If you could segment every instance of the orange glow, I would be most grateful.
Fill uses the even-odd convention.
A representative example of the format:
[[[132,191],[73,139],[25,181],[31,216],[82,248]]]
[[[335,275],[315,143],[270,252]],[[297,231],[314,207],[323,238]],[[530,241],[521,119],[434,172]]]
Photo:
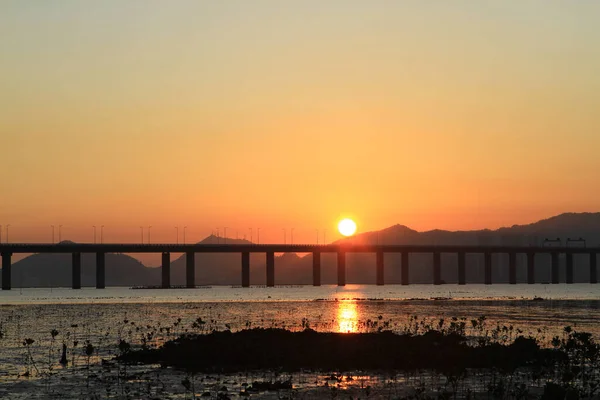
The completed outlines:
[[[343,333],[354,333],[358,332],[358,315],[357,306],[354,301],[338,301],[338,332]]]
[[[0,180],[0,226],[9,226],[11,242],[51,242],[51,225],[62,226],[62,240],[93,242],[92,226],[104,226],[104,242],[140,242],[141,235],[153,242],[175,242],[187,225],[186,242],[197,242],[226,227],[228,236],[251,239],[267,244],[288,241],[296,243],[330,243],[342,238],[337,226],[340,218],[351,217],[364,233],[400,224],[419,231],[435,229],[469,230],[526,224],[564,212],[598,211],[600,147],[598,100],[600,57],[596,51],[597,23],[591,2],[571,2],[567,14],[559,1],[540,7],[534,2],[505,2],[502,13],[493,13],[481,2],[438,2],[434,8],[426,2],[352,2],[288,2],[245,2],[146,2],[144,14],[135,7],[121,7],[119,2],[90,2],[93,12],[75,2],[45,2],[45,7],[30,7],[23,1],[2,9],[0,44],[4,55],[0,68]],[[110,21],[110,31],[97,21]]]

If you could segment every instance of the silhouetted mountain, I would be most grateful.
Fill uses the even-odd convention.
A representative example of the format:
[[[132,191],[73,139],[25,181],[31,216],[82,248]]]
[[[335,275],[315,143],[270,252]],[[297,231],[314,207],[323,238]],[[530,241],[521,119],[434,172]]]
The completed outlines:
[[[16,262],[12,266],[12,287],[71,287],[71,254],[35,254]],[[106,271],[106,286],[115,286],[156,285],[160,284],[160,269],[146,267],[138,260],[125,254],[107,254],[105,259]],[[95,254],[82,253],[81,260],[82,286],[95,286],[96,261]],[[58,244],[74,244],[69,241],[64,241]]]
[[[237,253],[196,253],[195,257],[196,277],[196,285],[237,285],[241,284],[241,254]],[[186,265],[186,259],[184,254],[171,262],[171,283],[174,285],[184,285],[186,281],[185,275]],[[259,279],[261,266],[265,270],[266,255],[262,254],[257,254],[251,253],[250,260],[251,284],[261,284]],[[212,235],[197,243],[200,244],[253,244],[249,241],[244,239],[237,239],[225,238]]]
[[[559,238],[564,246],[569,238],[573,239],[584,238],[588,246],[597,246],[600,242],[600,213],[567,213],[530,224],[492,230],[455,231],[433,230],[420,233],[402,225],[395,225],[379,231],[367,232],[339,240],[334,243],[375,244],[458,245],[541,245],[546,238],[554,239]],[[277,259],[276,264],[276,284],[290,283],[303,284],[312,284],[312,254],[286,264],[286,259]],[[375,284],[375,254],[347,254],[346,265],[346,283],[356,283]],[[431,283],[433,279],[433,262],[431,254],[409,254],[410,283]],[[468,282],[484,282],[484,260],[482,254],[466,254],[466,270]],[[335,255],[321,254],[322,284],[335,284],[337,280],[337,260]],[[400,283],[401,256],[397,254],[385,254],[385,283]],[[508,282],[508,254],[495,254],[492,258],[492,274],[494,282]],[[449,283],[457,282],[458,261],[456,254],[442,254],[442,279]],[[549,255],[541,254],[536,256],[536,282],[550,282],[551,261]],[[588,257],[584,255],[574,255],[574,282],[587,282],[589,278]],[[520,253],[517,257],[517,278],[520,283],[526,281],[526,256]],[[564,283],[566,272],[566,262],[562,254],[560,261],[560,278]],[[288,280],[287,271],[294,271],[293,278]]]
[[[534,223],[493,230],[455,231],[434,230],[423,232],[418,232],[402,225],[396,225],[377,231],[361,233],[334,243],[378,244],[501,245],[541,245],[545,238],[560,239],[564,245],[568,239],[584,238],[589,246],[597,246],[600,242],[600,213],[566,213]],[[13,286],[71,286],[71,254],[39,254],[33,255],[13,264]],[[197,253],[195,259],[196,285],[241,285],[241,255],[237,253]],[[160,285],[160,268],[147,268],[134,258],[120,254],[106,254],[106,285],[115,286]],[[290,253],[277,256],[275,262],[275,284],[312,284],[312,255]],[[375,284],[375,254],[347,254],[347,283]],[[432,254],[410,254],[410,283],[432,283]],[[484,276],[484,262],[482,254],[466,254],[467,282],[482,283]],[[266,254],[250,254],[251,285],[266,285]],[[335,254],[322,253],[321,258],[321,275],[323,284],[335,284],[337,280],[337,258]],[[385,254],[385,283],[400,283],[400,254]],[[492,276],[494,282],[508,282],[508,257],[505,253],[492,256]],[[450,284],[456,282],[458,265],[456,254],[442,254],[442,279]],[[82,253],[82,285],[95,286],[95,255]],[[574,255],[574,282],[587,282],[589,278],[588,257],[584,255]],[[550,255],[541,254],[536,256],[536,282],[550,282]],[[185,285],[185,255],[172,260],[171,283],[177,285]],[[219,237],[212,235],[198,243],[203,244],[250,244],[250,241]],[[517,278],[520,283],[526,281],[526,256],[520,253],[517,257]],[[563,255],[560,260],[560,280],[565,281],[565,260]]]

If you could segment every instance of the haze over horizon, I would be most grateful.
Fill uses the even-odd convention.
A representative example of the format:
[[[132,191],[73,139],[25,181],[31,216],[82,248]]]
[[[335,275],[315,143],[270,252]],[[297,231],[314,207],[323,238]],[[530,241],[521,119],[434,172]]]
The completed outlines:
[[[282,242],[284,229],[295,228],[294,241],[314,243],[317,230],[327,229],[327,242],[341,238],[334,225],[343,215],[355,218],[361,233],[400,223],[420,231],[434,229],[467,230],[526,224],[564,212],[599,211],[600,85],[600,31],[597,27],[600,3],[547,1],[511,2],[327,1],[280,2],[272,0],[207,2],[185,1],[22,2],[8,0],[0,5],[0,179],[0,225],[11,224],[10,241],[50,241],[50,225],[63,225],[63,239],[90,242],[93,226],[105,225],[105,238],[113,242],[137,240],[140,226],[152,226],[152,242],[173,242],[176,227],[188,226],[187,241],[197,241],[226,226],[228,236],[249,234],[248,227],[261,228],[261,241]]]
[[[367,231],[359,231],[348,237],[340,237],[339,233],[333,232],[333,241],[324,235],[323,231],[317,230],[318,240],[315,234],[312,241],[306,242],[295,240],[291,230],[286,230],[282,237],[274,241],[262,240],[257,236],[250,236],[248,231],[239,235],[240,231],[235,229],[229,229],[236,234],[232,235],[220,230],[213,231],[210,235],[198,239],[186,240],[181,236],[175,236],[162,242],[152,240],[152,244],[177,243],[198,244],[196,243],[227,244],[246,242],[264,244],[281,243],[310,244],[335,243],[346,240],[360,244],[379,243],[381,233],[386,239],[385,244],[401,243],[406,244],[423,244],[421,239],[413,235],[442,234],[483,234],[494,233],[499,234],[502,240],[517,240],[510,234],[505,238],[504,230],[512,232],[516,229],[532,232],[536,232],[533,237],[520,237],[517,241],[519,246],[530,240],[535,240],[539,246],[544,238],[559,236],[561,240],[584,238],[590,246],[594,246],[595,234],[589,237],[591,227],[600,227],[600,212],[593,213],[585,212],[582,213],[566,213],[523,224],[514,224],[493,229],[486,228],[462,230],[451,230],[435,229],[419,231],[403,224],[394,224],[378,229]],[[161,258],[160,253],[135,253],[128,255],[151,267],[160,266]],[[97,230],[95,239],[93,233],[87,238],[77,242],[82,243],[99,243],[101,239]],[[129,237],[120,243],[148,243],[148,237],[144,236],[143,240],[137,235],[137,239]],[[31,256],[25,253],[18,253],[13,255],[14,262]],[[75,242],[68,237],[62,237],[54,242],[58,243]],[[115,243],[111,240],[106,240],[102,243]],[[173,253],[176,258],[184,254]],[[457,244],[440,242],[436,240],[439,244]],[[48,240],[40,243],[48,243]]]

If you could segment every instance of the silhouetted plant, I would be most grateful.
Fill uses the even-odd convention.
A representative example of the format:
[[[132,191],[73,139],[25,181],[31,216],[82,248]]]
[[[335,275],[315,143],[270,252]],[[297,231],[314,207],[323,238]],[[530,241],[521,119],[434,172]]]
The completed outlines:
[[[22,344],[26,349],[27,355],[26,362],[27,368],[26,372],[24,376],[28,377],[31,376],[32,368],[39,374],[39,370],[36,365],[33,357],[31,351],[31,345],[36,342],[35,341],[34,339],[28,338],[23,340]]]

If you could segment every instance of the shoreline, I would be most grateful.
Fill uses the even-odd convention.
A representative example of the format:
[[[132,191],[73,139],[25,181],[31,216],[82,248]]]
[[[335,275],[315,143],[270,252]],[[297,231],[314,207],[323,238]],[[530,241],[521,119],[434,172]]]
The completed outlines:
[[[464,304],[483,303],[480,305],[521,305],[542,304],[565,305],[577,303],[595,305],[591,308],[600,308],[600,299],[578,298],[547,298],[533,297],[529,298],[508,296],[502,297],[468,297],[396,298],[375,298],[353,297],[323,298],[309,299],[253,298],[224,299],[179,297],[171,299],[152,299],[123,296],[110,296],[89,298],[84,296],[61,296],[61,298],[46,297],[28,298],[17,301],[4,301],[0,307],[36,305],[56,305],[119,304],[195,304],[262,303],[331,303],[346,302],[402,304],[412,305],[427,304]]]

